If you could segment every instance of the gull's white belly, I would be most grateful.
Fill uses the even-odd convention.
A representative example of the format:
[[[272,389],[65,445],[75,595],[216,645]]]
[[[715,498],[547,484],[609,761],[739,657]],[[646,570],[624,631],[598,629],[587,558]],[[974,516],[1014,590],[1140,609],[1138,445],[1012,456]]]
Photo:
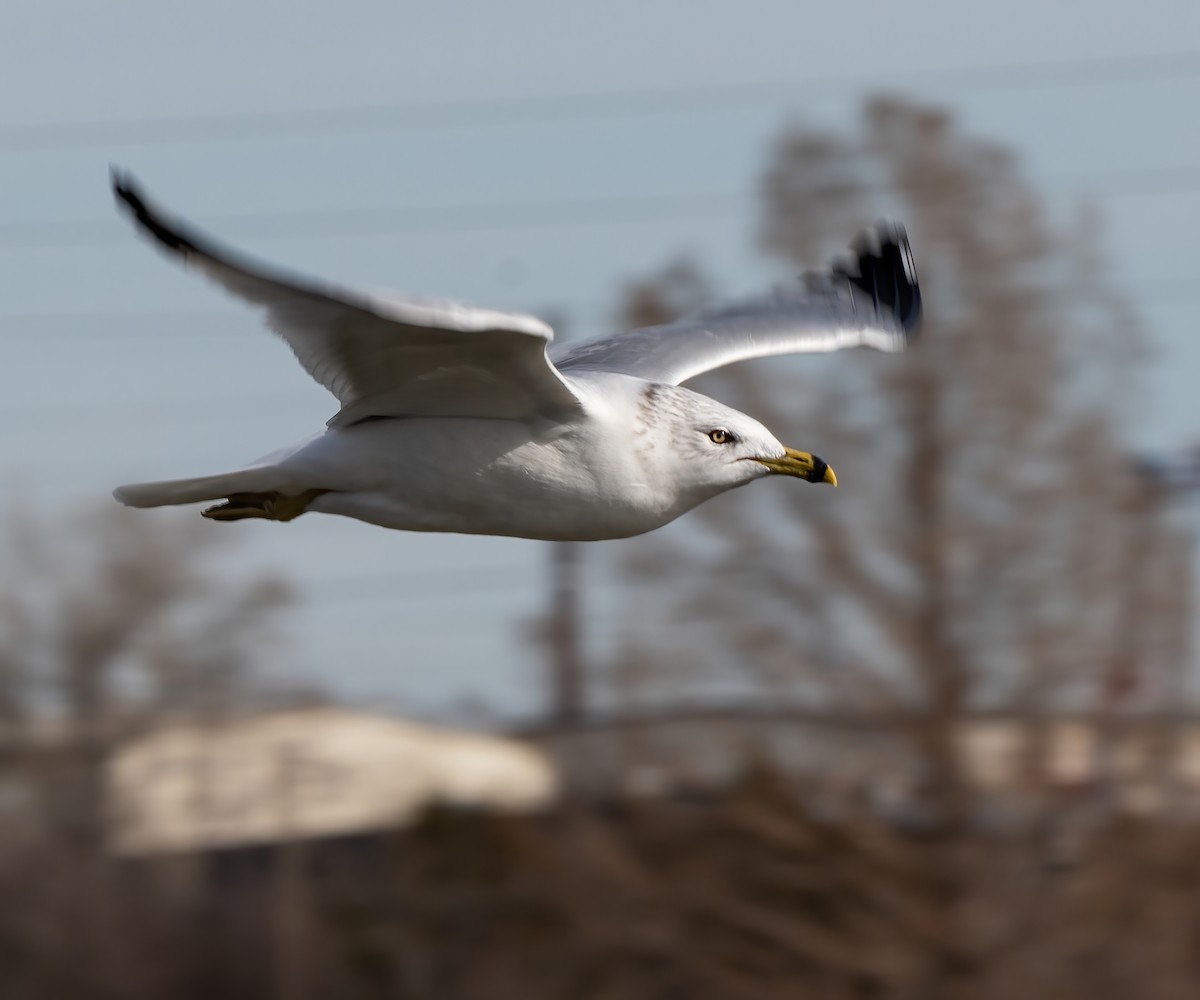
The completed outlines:
[[[667,483],[647,481],[647,463],[622,435],[610,436],[590,421],[558,428],[541,439],[524,424],[508,421],[447,418],[374,421],[324,433],[303,445],[278,464],[296,490],[315,488],[331,490],[311,503],[311,510],[348,516],[395,529],[507,535],[552,540],[566,539],[593,540],[631,536],[663,525],[705,497],[681,498]]]

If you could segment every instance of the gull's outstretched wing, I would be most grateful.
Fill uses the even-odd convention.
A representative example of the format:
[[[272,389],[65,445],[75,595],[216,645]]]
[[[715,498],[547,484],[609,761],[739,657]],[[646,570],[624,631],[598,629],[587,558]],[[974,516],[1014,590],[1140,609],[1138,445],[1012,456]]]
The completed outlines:
[[[584,371],[612,371],[675,385],[711,369],[757,357],[798,353],[826,352],[852,347],[866,347],[893,352],[903,350],[920,325],[921,299],[911,248],[903,227],[884,222],[859,234],[849,256],[818,272],[805,273],[796,284],[766,296],[703,311],[662,326],[645,328],[577,345],[556,345],[549,356],[566,375]]]
[[[358,291],[278,271],[229,249],[173,219],[148,202],[131,177],[114,171],[112,189],[146,234],[186,266],[195,268],[230,293],[264,309],[267,324],[285,340],[308,373],[337,397],[342,408],[329,425],[343,425],[374,416],[452,416],[514,419],[579,410],[579,400],[545,356],[554,333],[536,317],[474,308],[453,303],[421,301]]]

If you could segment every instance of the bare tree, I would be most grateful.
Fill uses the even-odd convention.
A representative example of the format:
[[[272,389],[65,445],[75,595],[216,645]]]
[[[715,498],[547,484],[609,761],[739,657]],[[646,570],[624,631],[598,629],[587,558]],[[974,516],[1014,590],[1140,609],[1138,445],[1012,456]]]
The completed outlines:
[[[712,686],[837,714],[890,720],[906,733],[918,805],[947,846],[928,882],[938,915],[941,946],[931,952],[927,996],[949,988],[964,960],[980,872],[955,860],[972,806],[961,753],[962,715],[981,708],[1016,710],[1030,720],[1029,753],[1036,758],[1038,720],[1047,712],[1096,706],[1129,611],[1128,555],[1140,528],[1128,512],[1134,477],[1118,431],[1141,344],[1136,321],[1105,273],[1094,217],[1058,226],[1008,152],[964,133],[940,111],[883,98],[868,105],[857,135],[787,130],[774,145],[763,180],[760,246],[788,268],[813,266],[837,252],[859,228],[884,215],[904,220],[912,239],[926,306],[921,338],[904,357],[864,353],[749,364],[714,373],[699,387],[762,419],[785,442],[820,454],[838,470],[840,490],[796,489],[793,483],[766,483],[711,502],[658,540],[635,564],[636,605],[664,608],[652,595],[674,591],[674,615],[688,628],[662,629],[666,643],[634,645],[637,664],[651,670],[695,636],[666,689],[685,696]],[[1150,671],[1155,649],[1141,642],[1134,653],[1138,671]],[[1150,596],[1135,588],[1133,614],[1147,612]]]
[[[940,717],[973,705],[1082,703],[1091,672],[1112,641],[1113,608],[1122,567],[1121,510],[1130,475],[1120,449],[1113,401],[1125,398],[1139,337],[1132,317],[1106,281],[1091,225],[1059,232],[1008,154],[961,132],[940,113],[887,100],[869,106],[861,136],[841,137],[791,130],[775,144],[764,180],[761,242],[768,253],[792,266],[808,266],[833,253],[858,227],[884,214],[903,218],[911,231],[927,307],[922,337],[903,357],[862,354],[747,365],[709,375],[704,388],[760,417],[783,438],[823,454],[837,469],[844,487],[837,492],[760,486],[709,504],[694,516],[712,529],[703,552],[676,530],[672,560],[656,560],[693,584],[692,607],[712,623],[711,664],[720,671],[733,662],[780,693],[818,704],[912,710]]]
[[[691,257],[679,256],[651,275],[628,281],[622,289],[615,319],[616,328],[626,330],[663,324],[694,310],[706,302],[713,295],[712,282]]]
[[[233,580],[213,558],[212,535],[176,518],[141,518],[107,507],[50,522],[23,509],[13,509],[0,539],[0,804],[5,818],[0,827],[0,950],[5,994],[16,997],[57,995],[140,996],[180,995],[164,977],[188,973],[182,942],[190,935],[188,904],[171,903],[171,893],[128,882],[106,848],[110,821],[104,766],[118,745],[167,715],[209,716],[287,697],[261,670],[265,650],[279,637],[272,623],[273,613],[288,600],[287,588],[267,576]],[[172,927],[161,924],[169,904],[176,908]]]
[[[105,824],[101,768],[113,744],[169,713],[213,713],[269,698],[269,686],[254,662],[274,636],[270,623],[272,612],[288,600],[288,591],[278,581],[265,577],[232,584],[212,567],[210,539],[178,519],[133,518],[115,508],[81,515],[52,527],[19,510],[11,514],[0,578],[0,702],[4,740],[15,775],[31,782],[42,802],[37,810],[50,827],[90,845],[97,845]]]

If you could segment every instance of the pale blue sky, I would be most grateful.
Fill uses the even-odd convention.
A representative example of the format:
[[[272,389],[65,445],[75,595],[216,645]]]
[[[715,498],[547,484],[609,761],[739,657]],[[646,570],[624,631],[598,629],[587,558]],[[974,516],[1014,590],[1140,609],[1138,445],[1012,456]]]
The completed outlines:
[[[751,289],[772,276],[752,250],[753,193],[767,142],[788,119],[850,128],[863,94],[880,86],[943,103],[972,131],[1013,147],[1063,212],[1086,193],[1104,209],[1115,272],[1133,294],[1159,349],[1137,436],[1164,449],[1191,439],[1200,422],[1192,381],[1200,360],[1193,320],[1200,300],[1193,274],[1200,199],[1200,143],[1200,76],[1049,86],[1036,75],[989,87],[938,79],[937,71],[1200,50],[1200,6],[1191,1],[974,4],[933,0],[822,5],[775,2],[442,3],[43,2],[8,0],[0,33],[0,414],[0,486],[32,494],[49,511],[106,497],[117,482],[222,470],[311,432],[332,412],[332,403],[250,315],[164,262],[121,228],[107,189],[107,164],[126,164],[166,204],[201,221],[254,213],[515,203],[634,196],[722,195],[719,212],[567,226],[282,238],[247,220],[219,227],[222,234],[269,258],[342,279],[495,305],[568,310],[576,334],[600,331],[616,283],[683,249],[694,251],[727,292]],[[294,579],[307,598],[293,618],[301,668],[349,698],[436,711],[465,698],[520,710],[537,669],[518,627],[544,605],[546,550],[536,542],[397,534],[339,519],[311,517],[287,525],[233,525],[232,569],[272,565]],[[609,117],[534,122],[476,117],[460,125],[233,140],[211,136],[162,144],[102,129],[91,144],[64,145],[23,125],[602,93],[795,80],[747,99],[655,115],[627,102]],[[28,247],[13,223],[81,223],[60,236],[116,237],[110,244]],[[1180,183],[1081,184],[1089,174],[1183,167]],[[588,623],[601,647],[615,626],[600,593]]]

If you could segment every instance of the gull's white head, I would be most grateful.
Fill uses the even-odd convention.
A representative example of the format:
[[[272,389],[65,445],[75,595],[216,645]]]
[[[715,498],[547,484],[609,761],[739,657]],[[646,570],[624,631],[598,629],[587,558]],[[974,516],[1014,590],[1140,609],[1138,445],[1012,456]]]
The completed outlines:
[[[648,382],[643,388],[637,414],[639,446],[644,461],[663,473],[696,503],[769,474],[788,475],[816,483],[838,484],[836,477],[825,461],[809,453],[785,447],[761,422],[701,394],[676,386]]]

